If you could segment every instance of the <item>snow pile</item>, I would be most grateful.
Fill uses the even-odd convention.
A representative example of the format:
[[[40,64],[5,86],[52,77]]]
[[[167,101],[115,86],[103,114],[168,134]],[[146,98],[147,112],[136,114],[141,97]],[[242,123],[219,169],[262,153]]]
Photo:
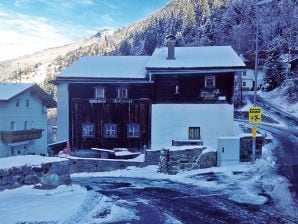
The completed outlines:
[[[70,217],[63,220],[63,219],[58,222],[59,224],[86,223],[111,223],[121,221],[129,221],[137,218],[134,213],[134,212],[122,206],[127,202],[123,201],[118,201],[114,202],[112,199],[102,195],[96,192],[89,192],[87,196],[79,209]]]
[[[8,169],[12,167],[19,167],[27,165],[28,166],[41,166],[42,163],[46,163],[63,161],[68,160],[64,158],[52,157],[48,157],[36,155],[18,155],[20,156],[16,156],[4,158],[0,158],[0,169]]]
[[[11,190],[6,190],[0,193],[0,211],[1,223],[10,224],[30,222],[28,223],[43,222],[55,222],[63,218],[71,215],[74,211],[78,210],[83,203],[88,193],[85,189],[79,186],[60,186],[53,190],[39,190],[35,189],[31,186],[23,186],[23,187]]]
[[[289,103],[286,95],[284,94],[285,90],[280,88],[277,88],[272,91],[267,92],[259,91],[258,94],[263,98],[275,106],[281,109],[282,110],[287,112],[293,115],[294,116],[298,117],[298,102],[294,103]]]

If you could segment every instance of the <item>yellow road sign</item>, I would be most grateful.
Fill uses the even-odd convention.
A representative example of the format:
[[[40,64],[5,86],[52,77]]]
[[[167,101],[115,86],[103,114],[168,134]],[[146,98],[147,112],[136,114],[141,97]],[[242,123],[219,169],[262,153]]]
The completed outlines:
[[[249,110],[249,122],[252,123],[260,123],[262,119],[262,108],[260,107],[250,107]]]

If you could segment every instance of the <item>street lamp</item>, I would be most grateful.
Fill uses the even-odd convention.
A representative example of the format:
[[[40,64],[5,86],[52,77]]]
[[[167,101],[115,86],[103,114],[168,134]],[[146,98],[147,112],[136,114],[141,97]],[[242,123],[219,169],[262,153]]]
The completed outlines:
[[[254,76],[255,80],[254,85],[254,105],[256,108],[256,103],[257,85],[258,67],[258,56],[259,40],[258,42],[259,36],[259,19],[258,6],[268,3],[272,2],[274,0],[263,0],[258,2],[257,1],[255,9],[256,11],[256,36],[255,51],[255,72]],[[256,162],[255,161],[256,153],[256,135],[253,135],[252,140],[253,140],[252,159],[252,163]],[[254,126],[253,129],[256,134],[256,126]]]

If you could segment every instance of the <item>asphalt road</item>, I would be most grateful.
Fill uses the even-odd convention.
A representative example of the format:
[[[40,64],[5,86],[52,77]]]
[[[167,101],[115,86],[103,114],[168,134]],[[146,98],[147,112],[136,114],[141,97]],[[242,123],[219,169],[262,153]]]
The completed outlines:
[[[127,222],[116,222],[119,223],[139,223],[146,224],[183,223],[187,224],[202,223],[210,223],[214,224],[219,223],[274,223],[278,224],[287,223],[295,223],[295,220],[290,219],[285,215],[279,214],[274,207],[273,201],[269,199],[264,205],[252,205],[237,203],[228,199],[228,196],[222,192],[211,192],[197,186],[193,186],[169,181],[152,180],[129,178],[99,178],[93,177],[91,178],[75,178],[73,182],[86,187],[87,189],[98,192],[116,201],[125,201],[131,206],[127,208],[136,212],[138,219]]]

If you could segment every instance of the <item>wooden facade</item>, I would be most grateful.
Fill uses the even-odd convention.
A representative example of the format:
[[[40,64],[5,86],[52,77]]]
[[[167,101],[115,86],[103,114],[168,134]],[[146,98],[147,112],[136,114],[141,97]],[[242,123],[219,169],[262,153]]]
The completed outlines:
[[[234,84],[234,73],[206,74],[197,74],[188,75],[190,74],[168,75],[157,75],[153,76],[154,86],[153,99],[153,103],[216,103],[225,102],[232,103],[233,90]],[[205,87],[205,81],[206,77],[214,77],[214,87]]]
[[[71,138],[70,143],[73,149],[79,149],[96,147],[109,149],[125,147],[130,149],[133,151],[139,149],[148,147],[150,145],[151,107],[150,92],[151,84],[133,84],[127,83],[118,84],[94,83],[92,84],[71,84],[69,88],[70,94],[70,109],[71,113],[70,120],[70,133]],[[135,136],[128,136],[129,124],[134,124],[138,125],[140,133]],[[83,124],[88,124],[92,125],[94,129],[94,133],[89,136],[84,136],[83,131]],[[99,87],[105,89],[105,98],[94,98],[94,90]],[[106,136],[106,125],[113,124],[116,132],[115,136]],[[127,89],[127,98],[120,98],[116,95],[119,88],[123,88]]]

